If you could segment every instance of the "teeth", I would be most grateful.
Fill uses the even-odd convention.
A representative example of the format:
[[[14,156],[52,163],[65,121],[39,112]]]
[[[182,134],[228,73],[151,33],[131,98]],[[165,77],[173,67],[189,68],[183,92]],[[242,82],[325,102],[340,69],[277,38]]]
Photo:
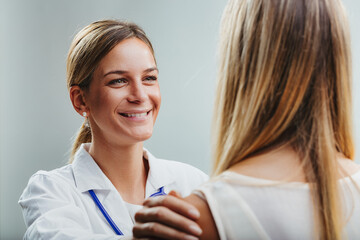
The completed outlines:
[[[146,111],[145,113],[127,114],[125,113],[124,115],[127,117],[143,117],[147,115]]]

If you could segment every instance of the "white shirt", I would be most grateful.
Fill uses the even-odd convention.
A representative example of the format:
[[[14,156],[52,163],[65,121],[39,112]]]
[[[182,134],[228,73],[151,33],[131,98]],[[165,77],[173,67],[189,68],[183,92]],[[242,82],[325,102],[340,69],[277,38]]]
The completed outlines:
[[[76,153],[73,163],[51,171],[39,171],[32,176],[19,201],[27,228],[24,239],[116,239],[123,238],[116,235],[87,191],[93,189],[99,200],[115,223],[125,236],[132,237],[133,217],[135,210],[141,207],[125,203],[117,190],[85,149],[83,144]],[[146,150],[144,150],[144,157],[149,161],[149,171],[146,186],[146,198],[158,191],[160,187],[164,187],[165,194],[174,189],[184,196],[190,194],[192,190],[207,180],[208,176],[201,171],[189,165],[179,162],[157,159]]]
[[[247,176],[228,171],[221,174],[210,182],[202,185],[195,193],[206,200],[209,206],[221,239],[260,239],[293,240],[318,239],[314,230],[314,225],[313,204],[309,184],[298,182],[283,182],[261,179]],[[344,239],[354,240],[360,238],[360,171],[351,176],[339,180],[340,194],[343,205],[342,212],[346,220],[346,225],[344,231]]]

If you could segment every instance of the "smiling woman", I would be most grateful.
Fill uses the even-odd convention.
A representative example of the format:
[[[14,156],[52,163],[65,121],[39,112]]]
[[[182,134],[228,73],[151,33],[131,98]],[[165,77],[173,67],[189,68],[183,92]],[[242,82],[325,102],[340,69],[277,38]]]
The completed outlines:
[[[153,55],[149,47],[143,41],[136,38],[131,38],[123,41],[116,45],[100,62],[93,75],[93,80],[87,91],[83,92],[79,86],[73,86],[70,90],[70,94],[73,100],[74,107],[80,114],[86,112],[89,120],[93,135],[100,136],[93,139],[107,145],[113,142],[117,144],[127,145],[146,140],[151,137],[154,124],[160,107],[161,99],[159,85],[157,79],[158,73]],[[94,150],[90,148],[90,154]]]
[[[75,37],[70,48],[67,63],[67,81],[70,97],[74,108],[85,120],[74,143],[70,164],[52,171],[40,171],[32,176],[19,201],[22,208],[27,229],[24,239],[101,239],[116,239],[131,235],[135,212],[140,209],[143,201],[149,197],[167,194],[171,190],[177,190],[180,194],[187,195],[191,190],[207,180],[207,176],[199,170],[186,164],[156,158],[143,148],[143,142],[151,137],[160,106],[161,100],[158,78],[158,71],[152,46],[142,29],[135,24],[110,20],[106,20],[93,23],[81,30]],[[201,231],[196,224],[189,228],[189,233],[198,235]]]

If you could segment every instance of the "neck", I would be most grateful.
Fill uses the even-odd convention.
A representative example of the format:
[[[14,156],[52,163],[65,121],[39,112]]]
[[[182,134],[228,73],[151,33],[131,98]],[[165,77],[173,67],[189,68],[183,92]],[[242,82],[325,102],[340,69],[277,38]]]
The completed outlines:
[[[242,161],[235,164],[229,168],[230,171],[234,171],[240,174],[246,175],[252,177],[265,179],[277,181],[296,182],[307,182],[300,159],[297,153],[290,147],[286,145],[278,147],[261,152],[254,156],[247,158]]]
[[[93,138],[92,142],[88,150],[90,154],[104,173],[109,179],[120,194],[124,201],[134,204],[139,204],[140,206],[145,198],[145,189],[148,171],[148,164],[143,158],[143,143],[141,142],[129,145],[115,145],[111,143],[103,141]]]

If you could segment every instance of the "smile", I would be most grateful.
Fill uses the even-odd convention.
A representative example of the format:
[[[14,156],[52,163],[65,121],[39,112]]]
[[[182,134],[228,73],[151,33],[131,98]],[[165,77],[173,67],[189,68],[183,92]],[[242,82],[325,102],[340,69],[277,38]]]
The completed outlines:
[[[118,113],[122,116],[129,118],[141,118],[146,116],[150,113],[151,109],[150,111],[139,113]]]

